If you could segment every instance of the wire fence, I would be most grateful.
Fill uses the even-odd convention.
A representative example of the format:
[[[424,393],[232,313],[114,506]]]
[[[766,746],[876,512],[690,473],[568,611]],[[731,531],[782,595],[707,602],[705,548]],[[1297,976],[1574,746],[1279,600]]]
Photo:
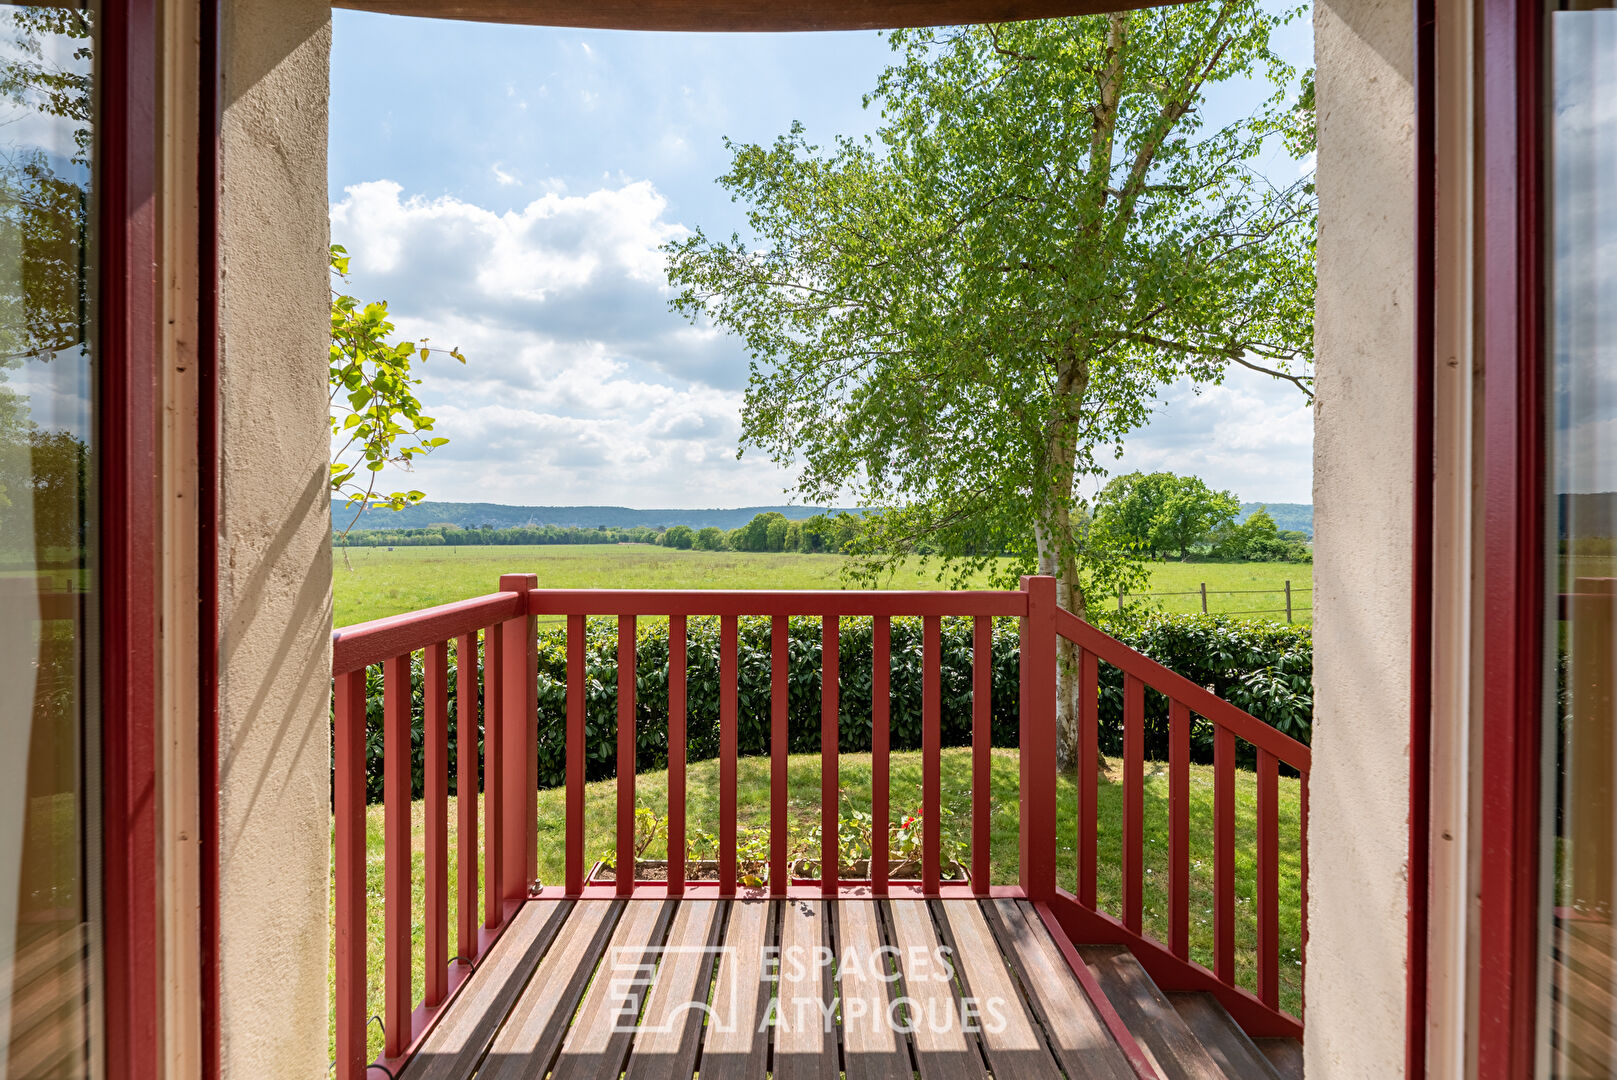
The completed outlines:
[[[1192,598],[1185,608],[1194,612],[1198,599],[1201,614],[1255,615],[1270,614],[1284,615],[1286,622],[1292,623],[1305,614],[1311,622],[1311,587],[1294,588],[1289,578],[1279,588],[1257,589],[1209,589],[1206,582],[1201,582],[1198,589],[1166,592],[1137,593],[1119,589],[1117,602],[1119,611],[1123,610],[1127,601],[1161,598]],[[1283,606],[1266,608],[1228,607],[1218,610],[1210,606],[1209,597],[1236,596],[1259,595],[1276,596]]]

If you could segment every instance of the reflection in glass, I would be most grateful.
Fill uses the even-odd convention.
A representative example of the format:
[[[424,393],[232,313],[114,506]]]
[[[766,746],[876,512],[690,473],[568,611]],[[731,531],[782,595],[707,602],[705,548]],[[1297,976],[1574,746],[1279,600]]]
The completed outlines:
[[[1617,867],[1617,754],[1613,692],[1617,681],[1617,10],[1566,10],[1551,14],[1553,101],[1551,177],[1553,192],[1551,295],[1552,419],[1550,520],[1555,524],[1553,577],[1547,606],[1554,649],[1547,657],[1555,727],[1545,733],[1555,781],[1546,787],[1545,833],[1554,869],[1545,928],[1549,985],[1541,1028],[1552,1077],[1609,1078],[1617,1069],[1617,1011],[1612,1000],[1617,961],[1613,916]]]
[[[93,813],[87,776],[97,715],[94,693],[92,379],[89,208],[90,204],[92,23],[90,11],[67,4],[50,7],[0,5],[0,1079],[89,1075],[91,909],[88,884]]]

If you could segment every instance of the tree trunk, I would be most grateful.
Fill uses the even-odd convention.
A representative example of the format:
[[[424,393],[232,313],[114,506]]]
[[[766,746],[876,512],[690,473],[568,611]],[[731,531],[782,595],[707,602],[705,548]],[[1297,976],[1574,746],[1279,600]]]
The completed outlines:
[[[1057,413],[1047,449],[1051,470],[1050,487],[1040,519],[1034,523],[1039,573],[1055,577],[1057,605],[1082,618],[1087,617],[1071,525],[1071,501],[1074,478],[1076,427],[1074,411],[1088,386],[1088,363],[1074,352],[1070,352],[1058,369]],[[1079,744],[1079,711],[1081,694],[1080,649],[1062,637],[1057,643],[1057,739],[1058,767],[1065,770],[1077,765]]]

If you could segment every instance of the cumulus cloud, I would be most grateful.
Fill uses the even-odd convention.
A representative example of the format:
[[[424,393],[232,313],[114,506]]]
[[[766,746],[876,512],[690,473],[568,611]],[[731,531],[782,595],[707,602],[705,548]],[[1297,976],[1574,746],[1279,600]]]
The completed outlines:
[[[1311,502],[1313,411],[1296,387],[1244,369],[1234,369],[1220,385],[1204,387],[1199,394],[1188,380],[1172,384],[1160,397],[1148,426],[1127,439],[1123,457],[1110,465],[1111,476],[1134,471],[1163,471],[1198,475],[1216,489],[1232,491],[1244,501],[1281,502]]]
[[[351,251],[354,293],[387,300],[401,333],[440,348],[457,345],[469,359],[464,368],[437,352],[421,369],[423,401],[451,443],[424,461],[409,482],[435,498],[540,503],[614,502],[645,505],[776,502],[791,478],[758,456],[735,460],[746,359],[736,342],[669,312],[660,245],[688,234],[684,226],[669,220],[667,200],[647,181],[628,181],[576,196],[553,190],[520,208],[500,213],[456,198],[408,196],[396,182],[380,180],[351,186],[330,210],[333,237]]]

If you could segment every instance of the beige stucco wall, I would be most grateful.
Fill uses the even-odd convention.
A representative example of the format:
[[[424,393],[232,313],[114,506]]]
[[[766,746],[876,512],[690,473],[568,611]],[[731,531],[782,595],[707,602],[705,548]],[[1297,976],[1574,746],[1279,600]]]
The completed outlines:
[[[326,151],[330,10],[325,0],[226,0],[222,30],[220,437],[222,454],[220,513],[220,850],[222,1066],[226,1078],[324,1077],[329,1069],[327,1022],[329,822],[329,686],[331,595],[327,469],[327,246]]]
[[[1319,144],[1317,172],[1321,208],[1316,316],[1315,524],[1315,718],[1310,796],[1310,934],[1306,980],[1306,1075],[1311,1079],[1403,1076],[1406,952],[1410,584],[1413,459],[1412,405],[1414,220],[1412,34],[1408,0],[1321,0],[1315,10]]]

